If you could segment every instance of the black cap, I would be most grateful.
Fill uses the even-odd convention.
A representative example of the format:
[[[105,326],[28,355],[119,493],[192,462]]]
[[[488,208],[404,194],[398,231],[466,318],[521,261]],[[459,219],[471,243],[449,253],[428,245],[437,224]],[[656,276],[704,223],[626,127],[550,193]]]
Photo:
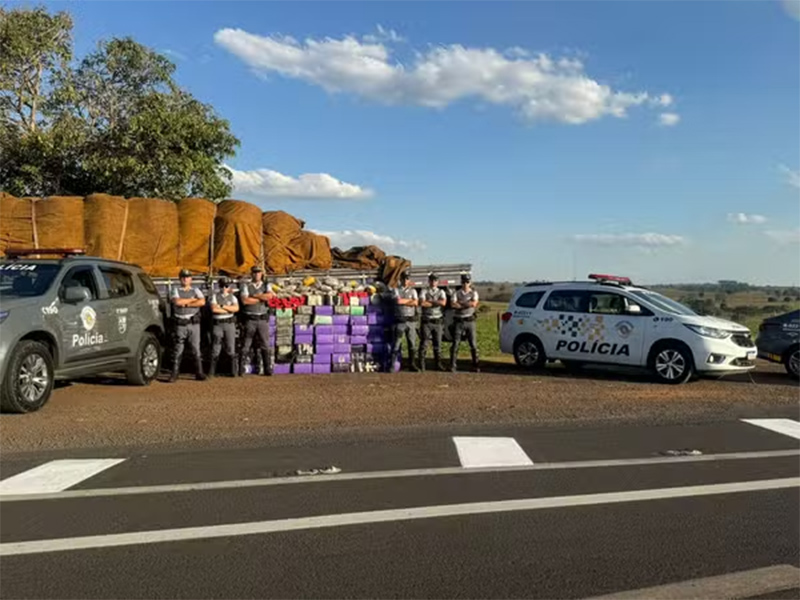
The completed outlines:
[[[467,273],[463,273],[461,276],[461,281],[462,283],[471,282],[471,275]]]
[[[220,288],[222,288],[229,287],[231,284],[230,280],[226,277],[222,277],[218,280],[218,284]]]
[[[263,269],[258,265],[254,265],[251,269],[251,273],[263,272]]]
[[[408,281],[410,278],[410,274],[406,271],[405,271],[400,274],[400,280],[403,281]]]
[[[433,273],[429,273],[428,278],[429,281],[435,281],[439,279],[437,274]]]
[[[191,277],[192,275],[191,271],[188,271],[190,270],[184,268],[180,270],[179,277],[182,278],[187,277]]]

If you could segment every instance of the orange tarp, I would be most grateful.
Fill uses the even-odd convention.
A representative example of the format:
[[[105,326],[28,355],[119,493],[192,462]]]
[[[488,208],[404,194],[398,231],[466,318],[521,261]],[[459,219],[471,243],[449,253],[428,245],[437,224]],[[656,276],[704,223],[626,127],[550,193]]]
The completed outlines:
[[[262,215],[262,224],[264,239],[264,251],[265,267],[268,273],[283,274],[295,269],[299,258],[293,250],[293,243],[300,235],[304,225],[303,221],[283,211],[268,211]]]
[[[211,254],[214,226],[217,209],[216,205],[209,200],[198,198],[186,198],[179,201],[177,205],[178,209],[180,248],[180,268],[186,268],[195,273],[207,273],[211,262]]]
[[[84,197],[51,196],[45,199],[37,201],[35,206],[38,247],[43,248],[84,248],[85,244],[84,215]]]
[[[261,265],[263,259],[262,242],[263,238],[261,212],[257,206],[238,200],[226,200],[217,205],[217,212],[214,224],[214,260],[213,265],[214,271],[233,276],[240,276],[246,274],[256,264]]]
[[[5,254],[6,248],[11,247],[29,248],[35,247],[34,232],[34,202],[29,198],[18,198],[6,193],[0,193],[0,254]]]
[[[85,198],[84,204],[85,248],[87,255],[117,260],[121,260],[127,219],[128,203],[123,197],[104,194],[93,194]]]
[[[139,265],[150,275],[176,276],[179,270],[178,262],[179,256],[179,237],[178,208],[174,202],[153,198],[132,198],[127,201],[128,205],[128,217],[124,242],[122,260]]]

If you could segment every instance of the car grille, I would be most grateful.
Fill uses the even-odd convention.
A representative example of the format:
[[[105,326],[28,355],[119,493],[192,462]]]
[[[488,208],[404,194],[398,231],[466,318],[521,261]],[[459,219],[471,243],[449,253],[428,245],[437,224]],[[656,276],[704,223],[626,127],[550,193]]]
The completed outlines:
[[[738,333],[732,335],[732,339],[734,343],[742,347],[748,347],[746,348],[754,347],[755,345],[749,333]]]
[[[739,367],[750,367],[755,366],[756,362],[753,360],[749,360],[745,358],[737,358],[731,361],[731,365]]]

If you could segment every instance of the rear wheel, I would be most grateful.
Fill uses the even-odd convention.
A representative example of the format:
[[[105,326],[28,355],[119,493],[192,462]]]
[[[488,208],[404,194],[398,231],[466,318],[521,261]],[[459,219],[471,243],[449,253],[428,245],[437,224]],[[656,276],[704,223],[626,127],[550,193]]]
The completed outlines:
[[[530,370],[544,367],[546,362],[546,358],[542,344],[535,336],[525,335],[517,339],[514,346],[514,357],[517,365]]]
[[[149,385],[157,376],[160,370],[162,353],[160,344],[154,334],[146,332],[143,337],[140,343],[139,348],[127,373],[128,382],[132,385],[143,386]]]
[[[786,370],[789,375],[795,378],[800,378],[800,346],[796,346],[788,350],[784,359],[784,365]]]
[[[48,401],[52,391],[54,382],[54,368],[52,355],[48,347],[43,343],[31,340],[27,340],[19,343],[11,352],[8,367],[0,392],[0,404],[4,411],[20,413],[25,413],[37,411]]]
[[[670,384],[681,384],[687,382],[693,375],[694,371],[694,367],[690,351],[685,347],[681,345],[673,343],[667,343],[659,346],[653,350],[650,363],[653,374],[658,382]]]

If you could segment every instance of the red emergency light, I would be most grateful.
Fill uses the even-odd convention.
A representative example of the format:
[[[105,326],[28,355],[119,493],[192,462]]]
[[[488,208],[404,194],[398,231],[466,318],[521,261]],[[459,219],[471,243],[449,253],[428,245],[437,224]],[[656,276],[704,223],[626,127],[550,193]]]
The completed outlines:
[[[589,274],[588,278],[593,280],[603,282],[601,281],[613,282],[628,285],[632,285],[631,279],[627,277],[605,274]]]

